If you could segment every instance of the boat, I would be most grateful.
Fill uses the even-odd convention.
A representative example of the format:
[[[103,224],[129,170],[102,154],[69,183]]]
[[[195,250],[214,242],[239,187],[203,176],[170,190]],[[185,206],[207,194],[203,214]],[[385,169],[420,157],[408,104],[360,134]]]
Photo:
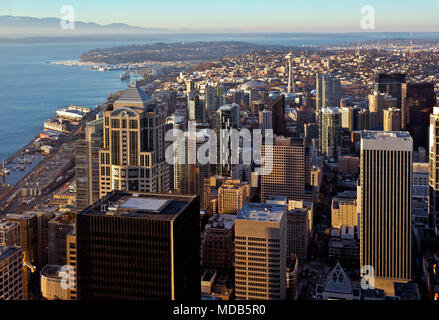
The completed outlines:
[[[3,159],[2,165],[2,169],[0,171],[0,175],[5,176],[10,174],[10,170],[9,169],[5,167],[5,162]]]

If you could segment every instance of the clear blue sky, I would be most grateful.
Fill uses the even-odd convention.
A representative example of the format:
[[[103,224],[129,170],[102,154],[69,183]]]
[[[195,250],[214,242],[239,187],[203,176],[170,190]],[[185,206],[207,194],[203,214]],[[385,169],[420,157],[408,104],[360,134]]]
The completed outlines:
[[[439,31],[439,0],[300,0],[178,0],[22,0],[1,0],[0,15],[7,15],[41,17],[61,17],[60,8],[64,5],[71,5],[75,7],[77,20],[102,24],[121,23],[144,27],[155,27],[177,29],[237,29],[242,31],[293,32],[361,32],[360,22],[362,17],[360,11],[362,6],[371,5],[375,7],[376,13],[376,31]]]

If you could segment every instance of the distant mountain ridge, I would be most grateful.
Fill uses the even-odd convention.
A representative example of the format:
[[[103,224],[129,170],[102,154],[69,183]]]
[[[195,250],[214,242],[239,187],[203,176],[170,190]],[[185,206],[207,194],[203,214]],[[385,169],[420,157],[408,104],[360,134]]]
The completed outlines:
[[[75,21],[75,30],[63,30],[61,27],[61,19],[53,17],[43,18],[39,18],[24,16],[16,16],[4,15],[0,17],[0,34],[6,35],[7,34],[11,35],[18,34],[22,35],[27,34],[40,35],[44,34],[59,35],[68,33],[71,34],[90,34],[95,33],[99,34],[112,33],[126,33],[135,34],[139,33],[164,32],[170,31],[169,29],[155,28],[146,28],[134,26],[122,23],[115,23],[104,25],[92,22]]]

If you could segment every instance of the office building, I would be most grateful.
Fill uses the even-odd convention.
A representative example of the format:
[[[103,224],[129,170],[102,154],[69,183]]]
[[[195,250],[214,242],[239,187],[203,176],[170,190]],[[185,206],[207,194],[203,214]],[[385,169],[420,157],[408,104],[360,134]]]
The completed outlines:
[[[377,282],[379,278],[383,289],[387,292],[393,288],[392,281],[406,282],[411,280],[412,276],[412,164],[413,141],[408,132],[385,132],[363,131],[361,135],[361,149],[359,199],[361,240],[360,244],[361,266],[371,266],[375,269],[376,287],[381,288]]]
[[[59,265],[61,266],[66,265],[67,260],[66,249],[66,239],[67,235],[74,229],[73,218],[68,214],[64,214],[56,217],[49,222],[48,229],[48,265]]]
[[[341,228],[342,226],[353,227],[358,226],[358,216],[357,203],[356,199],[350,199],[334,197],[332,200],[331,213],[331,222],[332,228]]]
[[[369,105],[369,128],[375,128],[382,127],[383,125],[383,111],[386,107],[386,101],[387,95],[384,93],[376,91],[375,90],[372,94],[368,95]]]
[[[348,129],[349,131],[353,131],[357,130],[358,122],[358,114],[361,109],[359,107],[355,106],[356,107],[345,107],[341,108],[342,120],[342,127]]]
[[[100,198],[99,175],[99,152],[103,147],[103,119],[101,118],[94,121],[88,122],[80,134],[80,138],[76,143],[75,167],[77,198],[77,210],[80,211],[86,208]]]
[[[200,125],[206,125],[207,123],[205,101],[200,100],[200,96],[197,94],[195,94],[188,98],[188,107],[189,115],[188,120],[193,121]]]
[[[227,179],[218,189],[218,209],[220,214],[237,214],[241,209],[245,203],[249,200],[250,196],[250,187],[248,183],[241,182],[240,180],[235,180]]]
[[[23,250],[19,247],[12,247],[0,245],[0,300],[25,300],[24,290],[23,267]]]
[[[138,192],[169,192],[169,169],[165,159],[165,139],[166,105],[158,103],[152,99],[139,87],[132,83],[128,89],[118,99],[103,112],[104,122],[104,147],[100,152],[100,196],[102,197],[114,190]]]
[[[40,244],[38,236],[38,218],[36,214],[32,213],[27,213],[25,214],[7,214],[7,221],[18,223],[20,231],[20,246],[22,249],[22,254],[23,262],[22,260],[24,282],[23,287],[23,291],[24,299],[27,300],[38,295],[32,288],[32,285],[39,281],[38,276],[35,272],[39,268],[38,253],[38,248]]]
[[[272,113],[272,121],[273,127],[272,127],[274,135],[287,135],[286,125],[285,112],[285,97],[286,96],[282,95],[273,101],[269,107],[269,109]]]
[[[68,284],[64,289],[62,283],[67,274],[62,270],[62,265],[46,265],[41,271],[41,294],[44,299],[49,300],[69,300],[69,293]]]
[[[68,289],[68,300],[77,300],[77,261],[76,238],[76,232],[77,231],[73,230],[67,234],[66,239],[66,255],[67,265],[71,267],[74,273],[70,278],[73,282],[74,285]]]
[[[274,146],[262,145],[262,157],[272,157],[272,166],[267,165],[261,168],[261,201],[265,202],[269,196],[276,195],[281,196],[285,196],[290,200],[301,200],[305,199],[306,172],[307,161],[306,152],[306,148],[304,144],[304,139],[298,138],[275,137]]]
[[[309,234],[308,215],[306,209],[301,209],[297,208],[292,210],[287,211],[287,256],[292,256],[290,255],[295,254],[298,260],[301,265],[306,262],[309,238]]]
[[[340,80],[331,75],[323,74],[318,74],[316,77],[316,113],[318,114],[322,109],[327,108],[336,108],[340,107],[340,102],[342,93],[341,88],[341,84]]]
[[[206,197],[204,179],[209,177],[210,167],[208,163],[203,164],[196,158],[199,148],[205,144],[208,143],[209,137],[205,132],[199,131],[192,136],[188,135],[175,142],[177,146],[175,157],[175,162],[174,166],[175,170],[175,174],[179,175],[177,179],[178,183],[178,190],[181,194],[190,195],[198,195],[200,198],[201,211],[206,209],[205,203],[205,195]]]
[[[259,112],[259,126],[262,132],[262,135],[264,135],[265,131],[269,129],[273,129],[273,114],[271,111],[264,109],[264,110]]]
[[[428,148],[428,140],[429,136],[428,127],[430,117],[436,104],[436,96],[433,83],[410,83],[402,85],[402,90],[403,99],[402,103],[401,116],[402,129],[409,131],[414,141],[414,150],[417,150],[419,147]]]
[[[224,274],[232,274],[234,263],[234,227],[236,215],[223,214],[211,217],[205,228],[202,246],[202,265],[204,269],[212,269]]]
[[[342,122],[341,112],[339,108],[322,108],[319,113],[319,151],[328,158],[332,158],[337,159],[340,154],[341,156]]]
[[[430,136],[429,159],[429,191],[429,213],[430,223],[433,228],[435,228],[436,233],[439,237],[439,107],[435,107],[433,113],[430,117]]]
[[[20,233],[19,224],[14,222],[11,222],[7,220],[0,220],[0,245],[5,246],[13,247],[14,246],[20,246]]]
[[[400,109],[388,108],[390,109],[385,109],[383,112],[383,123],[384,131],[401,131],[401,111]]]
[[[138,193],[113,192],[77,215],[76,245],[78,288],[78,300],[87,300],[200,300],[200,215],[199,198],[196,196]]]
[[[236,218],[235,223],[235,292],[237,300],[286,300],[286,270],[287,248],[287,224],[286,207],[272,204],[266,204],[246,203]]]
[[[375,91],[382,93],[386,93],[392,97],[397,99],[397,108],[401,108],[402,104],[403,97],[402,93],[402,86],[406,81],[406,75],[399,73],[391,73],[389,74],[377,74],[375,81]]]
[[[217,174],[221,176],[231,177],[232,173],[232,162],[231,158],[232,156],[231,143],[230,139],[227,139],[229,133],[231,129],[239,129],[240,125],[240,106],[236,104],[229,105],[222,105],[218,110],[216,114],[216,121],[217,143]]]

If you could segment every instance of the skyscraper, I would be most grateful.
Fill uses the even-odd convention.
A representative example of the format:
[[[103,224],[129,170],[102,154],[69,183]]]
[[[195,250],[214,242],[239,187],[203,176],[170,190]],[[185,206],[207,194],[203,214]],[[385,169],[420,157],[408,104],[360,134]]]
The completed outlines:
[[[306,261],[308,245],[309,236],[308,217],[307,210],[298,208],[291,210],[287,211],[287,256],[289,257],[294,253],[297,257],[301,265]]]
[[[217,149],[217,174],[221,176],[231,177],[232,173],[231,150],[231,141],[226,139],[227,135],[227,131],[230,132],[230,129],[239,129],[240,123],[240,106],[236,104],[229,105],[222,105],[217,112],[216,117]],[[223,159],[221,159],[221,154],[223,154]]]
[[[342,118],[340,108],[322,108],[319,113],[319,151],[327,157],[337,159],[341,152],[342,126]]]
[[[429,159],[429,170],[430,168],[429,177],[429,212],[431,226],[435,228],[436,233],[439,237],[439,138],[439,108],[435,107],[432,115],[430,115],[430,136]]]
[[[65,214],[56,217],[49,222],[48,231],[48,265],[59,265],[61,266],[66,265],[67,260],[66,249],[66,242],[67,234],[74,230],[74,226],[72,217],[67,214]]]
[[[270,106],[269,109],[272,113],[273,133],[276,135],[287,135],[286,127],[285,112],[285,97],[286,96],[282,95],[274,101]]]
[[[385,93],[381,93],[375,90],[372,94],[368,95],[369,105],[369,127],[371,128],[375,128],[382,127],[383,125],[383,111],[385,108],[385,103],[386,95]]]
[[[244,204],[249,200],[250,194],[250,187],[248,183],[243,183],[239,180],[235,180],[227,179],[218,189],[218,210],[220,214],[237,214]]]
[[[263,111],[259,111],[259,124],[262,134],[263,136],[265,132],[265,130],[272,129],[273,129],[273,114],[271,111],[264,109]]]
[[[121,300],[200,300],[200,259],[199,198],[195,196],[176,196],[164,194],[157,194],[113,192],[90,207],[77,215],[77,238],[76,242],[78,283],[78,299],[83,300],[100,300],[104,299]]]
[[[402,104],[402,86],[406,81],[406,74],[396,73],[389,74],[377,74],[375,81],[375,91],[382,93],[386,93],[397,99],[397,108],[401,108]]]
[[[0,245],[0,300],[21,300],[25,299],[24,292],[23,263],[23,250],[19,247],[14,247],[4,246]]]
[[[20,246],[20,231],[19,224],[15,222],[11,222],[6,220],[0,220],[0,245],[12,247],[15,246]]]
[[[80,139],[77,141],[76,146],[75,169],[77,189],[77,207],[78,211],[82,210],[89,206],[100,198],[99,173],[99,152],[103,147],[103,119],[101,118],[87,123],[80,135]]]
[[[234,262],[234,226],[236,215],[222,214],[210,218],[208,223],[205,228],[202,247],[202,262],[203,268],[216,270],[222,273],[230,274],[233,270]]]
[[[393,281],[410,281],[412,276],[412,163],[413,141],[408,132],[385,132],[363,131],[361,135],[360,188],[358,204],[360,208],[360,227],[361,231],[360,252],[361,266],[370,266],[374,267],[375,286],[382,289],[386,291],[393,287]]]
[[[383,112],[383,125],[384,131],[401,131],[401,111],[400,109],[388,108],[390,109],[385,109]]]
[[[235,288],[237,300],[285,300],[286,296],[286,270],[287,248],[287,236],[286,207],[281,205],[267,204],[246,203],[237,216],[235,222]]]
[[[326,108],[336,108],[340,107],[341,91],[341,85],[340,80],[331,75],[323,74],[318,74],[316,77],[316,112],[318,113],[321,109]]]
[[[104,111],[104,147],[100,152],[100,196],[102,197],[113,190],[149,192],[167,192],[169,188],[169,169],[165,159],[165,139],[166,105],[160,104],[151,98],[139,87],[133,83],[115,103]]]
[[[436,104],[436,97],[433,83],[410,83],[402,85],[402,95],[401,118],[402,129],[409,131],[414,141],[414,148],[416,151],[419,147],[428,148],[428,138],[429,134],[428,130],[428,126],[433,109]]]
[[[199,148],[209,141],[209,137],[206,132],[201,131],[194,133],[194,136],[186,136],[182,139],[176,142],[178,147],[175,166],[177,174],[179,174],[178,181],[179,185],[178,190],[181,194],[190,195],[198,195],[200,198],[200,206],[202,210],[205,210],[205,188],[204,179],[210,176],[209,163],[203,164],[199,161],[196,158]],[[181,156],[180,153],[184,153]]]
[[[38,235],[38,220],[37,215],[32,213],[32,214],[7,214],[7,220],[11,222],[15,222],[19,224],[20,232],[20,247],[22,248],[23,268],[24,283],[23,288],[23,295],[25,300],[34,297],[35,292],[32,289],[32,284],[38,283],[38,276],[35,276],[34,270],[36,271],[39,263],[38,258],[38,248],[39,244]]]
[[[192,96],[188,98],[188,102],[189,120],[192,121],[196,121],[197,124],[201,125],[205,125],[207,124],[206,113],[205,102],[200,100],[200,96],[197,94],[193,94]]]
[[[268,156],[267,152],[272,152],[273,163],[272,168],[267,167],[263,167],[261,171],[261,201],[265,202],[270,195],[286,196],[288,200],[304,200],[305,196],[306,174],[306,166],[309,165],[306,160],[306,147],[302,138],[292,138],[276,137],[273,146],[262,146],[262,157]]]

